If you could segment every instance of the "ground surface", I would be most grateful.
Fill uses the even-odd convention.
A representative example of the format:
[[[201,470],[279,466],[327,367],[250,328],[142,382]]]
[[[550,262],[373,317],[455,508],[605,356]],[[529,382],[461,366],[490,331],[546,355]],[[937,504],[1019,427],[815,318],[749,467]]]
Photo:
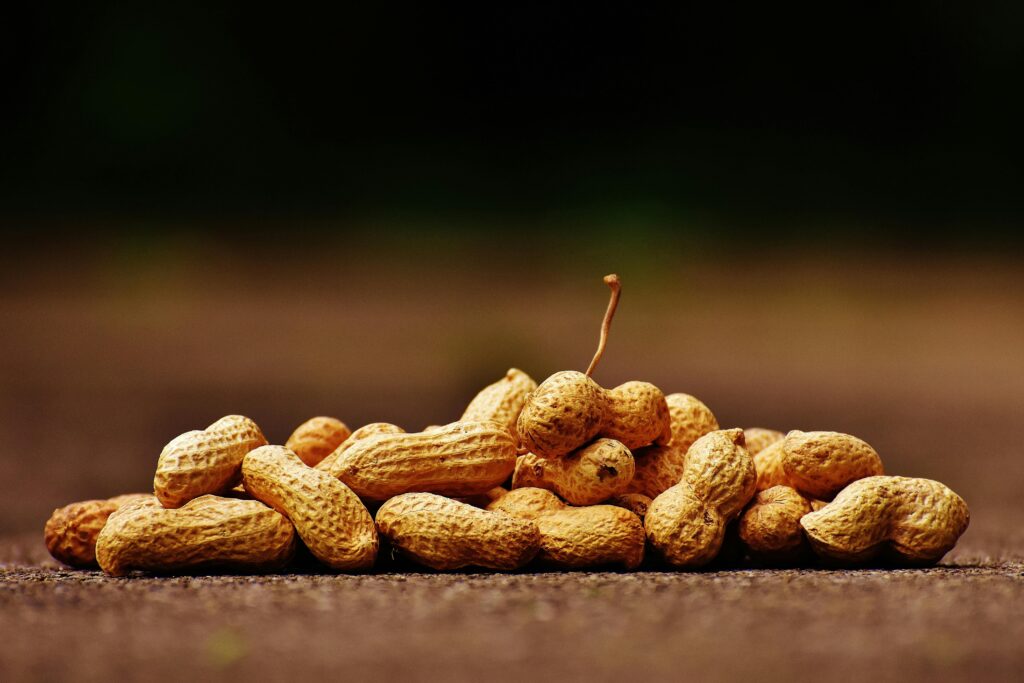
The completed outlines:
[[[683,264],[652,250],[640,258],[508,259],[537,265],[526,279],[519,268],[459,270],[473,256],[438,250],[420,264],[382,262],[390,252],[363,245],[359,258],[308,248],[300,259],[183,249],[142,268],[138,254],[106,251],[29,268],[13,260],[0,269],[0,625],[0,681],[196,680],[204,678],[493,681],[510,680],[1024,680],[1024,495],[1024,452],[1024,269],[1012,261],[855,260],[828,254],[699,253]],[[606,386],[637,378],[703,398],[723,425],[842,430],[864,437],[881,453],[888,473],[939,478],[965,497],[972,511],[971,526],[943,567],[927,571],[732,571],[703,573],[323,576],[222,577],[110,580],[95,572],[69,572],[47,559],[40,537],[49,511],[71,501],[148,489],[158,452],[171,437],[232,412],[251,415],[274,443],[311,414],[336,414],[353,426],[383,419],[410,428],[455,419],[473,392],[515,365],[538,377],[589,361],[606,296],[598,276],[615,269],[624,277],[624,297],[598,378]]]

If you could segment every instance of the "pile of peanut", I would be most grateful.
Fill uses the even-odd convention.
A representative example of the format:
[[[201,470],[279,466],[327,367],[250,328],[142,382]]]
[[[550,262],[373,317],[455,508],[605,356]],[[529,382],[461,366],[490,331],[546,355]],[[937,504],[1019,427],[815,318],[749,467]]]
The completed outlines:
[[[508,571],[530,566],[571,569],[617,566],[629,570],[647,566],[697,569],[715,560],[764,566],[814,564],[850,566],[872,563],[913,566],[936,563],[954,546],[970,520],[964,499],[934,480],[884,475],[880,455],[862,439],[839,432],[722,428],[706,404],[685,393],[664,394],[654,384],[633,381],[605,390],[590,377],[601,355],[618,298],[618,279],[607,277],[613,292],[596,356],[587,372],[559,371],[540,384],[516,368],[478,393],[457,422],[411,434],[389,423],[371,423],[353,431],[335,417],[315,417],[299,426],[283,446],[270,444],[252,419],[234,414],[170,440],[158,458],[152,493],[74,503],[55,511],[45,526],[45,542],[52,556],[71,567],[98,567],[113,577],[133,572],[269,572],[288,568],[301,544],[320,565],[334,571],[368,571],[378,564],[383,539],[393,555],[442,572],[469,567]]]

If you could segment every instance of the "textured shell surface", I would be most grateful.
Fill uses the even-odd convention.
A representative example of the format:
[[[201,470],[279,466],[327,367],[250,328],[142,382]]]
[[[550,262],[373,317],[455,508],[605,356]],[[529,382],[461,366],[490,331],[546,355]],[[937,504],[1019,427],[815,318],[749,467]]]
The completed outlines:
[[[504,377],[482,389],[472,400],[464,411],[460,421],[494,421],[505,427],[515,436],[518,418],[529,394],[537,388],[537,383],[526,373],[515,368],[510,368]]]
[[[634,569],[643,561],[646,539],[643,524],[637,516],[628,510],[610,505],[596,505],[585,507],[571,507],[541,515],[536,519],[540,534],[541,553],[538,558],[542,563],[561,568],[580,568],[618,564],[626,569]]]
[[[710,409],[702,402],[694,396],[683,393],[675,393],[667,395],[666,400],[670,416],[671,432],[671,439],[669,444],[679,448],[683,453],[699,438],[705,434],[719,429],[719,423]]]
[[[764,428],[754,427],[744,429],[746,447],[749,453],[754,456],[768,446],[785,438],[785,434],[781,431]]]
[[[73,567],[88,567],[96,564],[95,546],[97,537],[111,514],[121,506],[117,503],[109,500],[90,500],[73,503],[55,510],[44,526],[44,542],[51,555],[60,562]]]
[[[350,447],[356,443],[369,437],[381,434],[402,434],[406,432],[402,427],[389,423],[370,423],[355,430],[347,439],[337,446],[335,450],[314,466],[317,470],[330,471],[339,457]]]
[[[855,564],[881,556],[901,564],[915,565],[935,563],[952,549],[969,524],[970,517],[967,505],[962,498],[942,483],[928,479],[893,476],[872,476],[855,481],[842,490],[832,502],[802,518],[801,524],[814,551],[825,559],[846,564]]]
[[[308,466],[312,467],[316,465],[329,455],[351,435],[351,431],[344,422],[336,418],[327,416],[318,416],[309,419],[297,427],[286,442],[285,446],[294,452]]]
[[[685,467],[686,451],[672,444],[664,446],[651,446],[634,451],[635,468],[633,478],[626,490],[627,493],[637,493],[653,498],[681,481]]]
[[[607,410],[606,392],[595,382],[584,374],[576,371],[562,371],[554,374],[543,382],[528,396],[517,421],[517,434],[525,449],[543,458],[555,458],[560,457],[593,440],[602,428]]]
[[[608,500],[608,504],[617,506],[631,511],[642,520],[646,515],[648,509],[652,501],[652,497],[638,493],[624,493],[613,497]]]
[[[282,446],[269,445],[254,450],[246,455],[242,468],[243,484],[251,495],[285,515],[294,525],[299,535],[314,557],[329,568],[340,570],[361,570],[373,567],[378,549],[378,539],[373,518],[357,495],[343,483],[329,474],[306,466],[293,452]]]
[[[653,443],[667,444],[673,435],[668,403],[662,391],[654,385],[646,382],[629,381],[606,392],[608,406],[604,424],[599,433],[603,436],[619,441],[630,449],[639,448]]]
[[[644,519],[644,525],[650,546],[667,562],[676,567],[699,567],[711,561],[721,548],[725,533],[726,522],[719,512],[697,496],[688,483],[684,481],[668,489],[653,500]]]
[[[258,426],[249,418],[238,415],[229,415],[217,421],[204,430],[194,430],[178,436],[165,446],[159,458],[154,479],[154,493],[165,507],[178,507],[192,499],[205,494],[221,494],[238,483],[242,458],[251,450],[267,443]]]
[[[739,514],[755,493],[756,475],[752,459],[743,446],[744,438],[742,430],[738,429],[713,431],[699,438],[688,450],[683,480],[688,482],[696,495],[710,506],[716,508],[727,521]]]
[[[133,569],[161,573],[218,569],[226,571],[273,571],[285,566],[295,551],[295,530],[287,518],[258,501],[245,501],[205,495],[194,499],[179,508],[165,510],[156,499],[140,500],[124,505],[112,514],[97,539],[96,552],[100,567],[111,576],[122,576]]]
[[[455,422],[433,432],[406,434],[385,434],[369,437],[353,444],[333,464],[329,471],[364,499],[380,501],[408,492],[429,492],[452,497],[472,496],[484,493],[506,481],[515,468],[517,447],[515,439],[508,430],[493,422]]]
[[[811,498],[830,499],[851,482],[865,477],[883,474],[882,462],[877,452],[863,440],[848,434],[824,431],[806,432],[795,430],[788,433],[783,442],[784,455],[782,466],[790,485]]]
[[[565,509],[565,503],[549,490],[536,487],[525,487],[514,489],[497,498],[486,506],[486,510],[501,512],[525,519],[536,519],[541,515]]]
[[[806,543],[800,522],[801,517],[811,512],[811,504],[793,488],[785,486],[775,486],[759,492],[754,500],[741,516],[738,531],[741,540],[755,558],[771,561],[789,561],[799,559],[806,547]]]
[[[410,493],[391,498],[378,509],[376,520],[379,530],[402,554],[423,565],[439,570],[452,570],[471,566],[510,572],[527,564],[540,550],[540,533],[535,522],[499,512],[486,511],[442,496],[428,493]]]
[[[785,456],[784,442],[780,440],[768,445],[752,456],[757,476],[756,487],[758,491],[781,485],[789,486],[793,485],[783,469],[783,460]]]
[[[615,440],[601,438],[559,459],[545,459],[530,453],[521,456],[516,463],[512,484],[513,489],[524,487],[537,487],[552,490],[572,505],[594,505],[625,491],[633,478],[635,469],[634,457],[625,445]]]

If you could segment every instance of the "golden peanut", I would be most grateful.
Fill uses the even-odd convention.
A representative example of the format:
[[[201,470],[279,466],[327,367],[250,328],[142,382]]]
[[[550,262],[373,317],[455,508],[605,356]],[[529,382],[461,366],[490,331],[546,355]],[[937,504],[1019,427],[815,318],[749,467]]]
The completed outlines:
[[[96,558],[103,571],[112,576],[122,576],[133,569],[161,573],[187,570],[274,571],[286,565],[295,551],[295,534],[293,525],[282,515],[258,501],[244,501],[205,495],[194,499],[179,508],[165,510],[155,498],[128,503],[111,514],[96,541]]]
[[[831,503],[804,516],[800,522],[815,553],[829,561],[842,564],[855,564],[881,557],[904,565],[926,565],[939,561],[956,543],[969,524],[969,510],[963,499],[949,488],[934,480],[893,476],[870,476],[853,482],[842,490]]]
[[[634,454],[635,468],[633,479],[625,489],[626,493],[637,493],[652,498],[657,496],[681,480],[685,465],[686,451],[673,445],[665,445],[637,449]]]
[[[497,486],[481,494],[465,497],[456,498],[456,500],[472,505],[479,508],[486,508],[492,502],[507,494],[508,490],[501,486]]]
[[[746,443],[746,448],[751,455],[755,456],[768,446],[785,438],[785,434],[783,432],[771,429],[759,428],[744,428],[744,432]]]
[[[646,495],[638,493],[625,493],[614,496],[607,501],[607,504],[616,506],[629,510],[643,520],[652,501],[652,498]]]
[[[529,395],[517,421],[517,432],[527,450],[542,458],[557,458],[577,449],[599,436],[614,439],[631,449],[654,443],[667,443],[671,436],[668,407],[662,392],[653,385],[642,382],[628,382],[611,390],[605,390],[582,372],[562,371],[551,376]]]
[[[634,461],[629,449],[619,442],[611,439],[600,439],[559,459],[544,459],[529,453],[520,457],[516,463],[511,488],[537,487],[551,490],[573,505],[593,505],[625,491],[634,475]]]
[[[315,466],[329,455],[351,435],[351,430],[341,421],[332,417],[318,416],[310,419],[297,427],[286,442],[285,446],[292,451],[308,466]]]
[[[652,547],[670,564],[679,567],[697,567],[711,561],[721,549],[727,524],[737,516],[755,493],[756,475],[751,457],[743,447],[744,439],[742,429],[714,431],[701,437],[688,450],[682,480],[656,497],[649,507],[643,523]]]
[[[204,430],[197,430],[184,433],[167,444],[160,455],[154,480],[154,493],[165,508],[179,507],[188,501],[205,494],[221,494],[238,484],[242,459],[251,450],[267,443],[258,426],[246,416],[230,415],[217,421]]]
[[[378,539],[373,519],[359,498],[344,484],[329,474],[308,467],[292,452],[285,447],[271,445],[255,449],[246,455],[242,465],[243,485],[252,496],[285,515],[294,525],[299,535],[314,557],[328,567],[339,570],[358,570],[372,568],[378,551]]]
[[[693,396],[683,393],[674,393],[666,396],[666,402],[669,410],[671,430],[671,439],[668,444],[674,446],[685,454],[689,447],[699,438],[708,433],[719,429],[719,423],[709,408],[702,402]]]
[[[757,493],[755,499],[742,515],[739,522],[739,536],[753,558],[765,562],[771,563],[796,561],[802,557],[807,548],[800,522],[801,518],[812,511],[810,503],[794,489],[786,486],[774,486]]]
[[[789,485],[811,498],[830,499],[851,482],[868,476],[881,475],[883,471],[882,463],[876,451],[864,441],[847,434],[823,431],[805,432],[795,430],[788,433],[783,442],[784,455],[782,461],[782,467]]]
[[[636,567],[644,560],[645,534],[640,518],[628,510],[610,505],[598,505],[582,507],[568,507],[549,490],[529,487],[512,490],[491,503],[487,509],[535,521],[540,532],[540,553],[537,558],[541,563],[555,567],[570,569],[618,564],[630,570]]]
[[[757,476],[756,489],[760,491],[776,486],[788,486],[793,487],[783,468],[783,460],[785,456],[784,442],[780,440],[768,445],[752,456]]]
[[[331,453],[317,464],[315,468],[322,471],[330,471],[339,457],[349,448],[356,443],[364,439],[381,434],[402,434],[406,431],[398,426],[388,423],[371,423],[357,429]]]
[[[468,405],[460,419],[463,422],[495,421],[505,427],[515,436],[518,417],[529,393],[537,388],[537,383],[526,373],[515,368],[510,368],[504,377],[481,390]]]
[[[506,571],[517,569],[528,563],[539,551],[540,533],[535,522],[496,512],[490,512],[431,493],[410,493],[393,497],[381,506],[376,517],[378,529],[400,553],[416,562],[437,570],[452,570],[470,566]]]
[[[434,432],[406,434],[381,434],[363,439],[353,444],[336,459],[328,472],[346,484],[362,498],[374,501],[383,501],[403,493],[414,492],[429,492],[452,497],[467,497],[484,493],[506,481],[515,468],[517,445],[509,431],[494,422],[456,422]]]
[[[72,503],[61,508],[56,509],[46,523],[44,530],[44,542],[51,555],[60,562],[73,567],[90,567],[96,564],[95,546],[97,537],[111,514],[124,505],[141,500],[156,500],[152,494],[124,494],[105,500],[91,500]]]

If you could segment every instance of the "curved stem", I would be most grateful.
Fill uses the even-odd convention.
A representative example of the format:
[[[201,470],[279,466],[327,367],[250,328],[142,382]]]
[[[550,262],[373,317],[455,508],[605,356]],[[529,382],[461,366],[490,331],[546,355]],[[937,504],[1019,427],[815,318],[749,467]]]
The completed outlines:
[[[602,324],[599,342],[597,350],[585,374],[590,377],[594,371],[602,356],[606,345],[611,323],[617,307],[620,296],[621,288],[621,282],[617,274],[609,274],[604,277],[603,281],[610,287],[611,291],[609,303]]]

